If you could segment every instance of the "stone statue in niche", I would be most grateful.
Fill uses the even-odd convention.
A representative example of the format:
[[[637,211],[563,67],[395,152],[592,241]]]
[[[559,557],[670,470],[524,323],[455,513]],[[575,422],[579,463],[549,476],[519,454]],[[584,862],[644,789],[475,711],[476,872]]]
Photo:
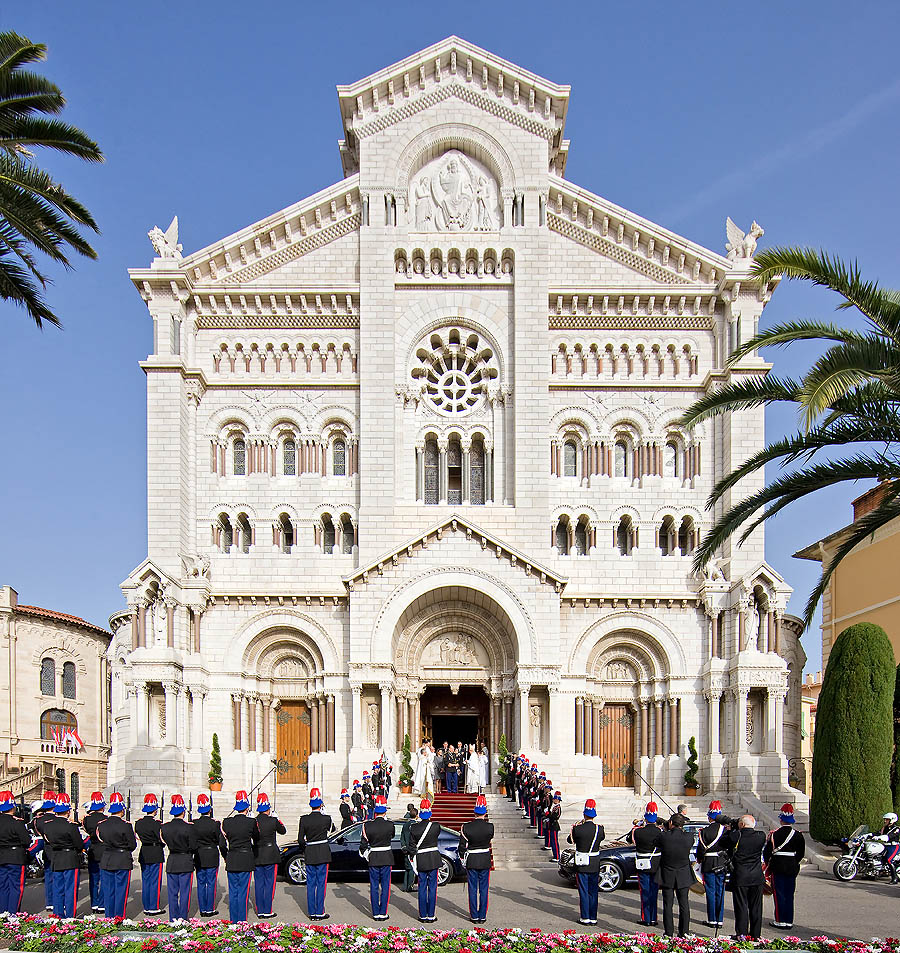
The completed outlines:
[[[378,748],[379,720],[379,706],[375,703],[368,704],[367,717],[368,741],[370,747],[374,748]]]
[[[541,746],[542,707],[538,704],[530,705],[530,723],[532,731],[532,747],[537,749]]]
[[[414,228],[418,231],[433,231],[492,230],[499,227],[501,216],[497,183],[486,167],[457,150],[451,150],[428,164],[411,185],[410,207],[413,211]]]
[[[167,608],[163,598],[158,598],[153,605],[153,628],[155,643],[160,646],[166,645],[168,632]]]

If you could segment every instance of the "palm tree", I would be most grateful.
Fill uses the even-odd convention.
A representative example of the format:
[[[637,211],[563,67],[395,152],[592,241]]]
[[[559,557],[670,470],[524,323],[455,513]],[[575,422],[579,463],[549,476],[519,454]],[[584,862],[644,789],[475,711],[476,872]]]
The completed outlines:
[[[79,129],[60,120],[46,117],[60,113],[66,102],[59,88],[42,76],[22,68],[28,64],[45,60],[46,48],[12,32],[0,32],[0,298],[23,306],[39,328],[45,321],[58,326],[60,322],[40,293],[50,280],[39,269],[35,250],[68,268],[70,251],[95,259],[97,254],[78,229],[78,225],[99,231],[89,211],[48,174],[35,164],[32,149],[47,148],[89,161],[103,161],[99,147]]]
[[[786,469],[778,478],[722,513],[696,551],[694,569],[701,570],[725,541],[741,530],[741,544],[757,526],[792,502],[825,487],[865,479],[888,481],[878,506],[853,523],[809,597],[804,612],[807,627],[837,565],[859,543],[900,513],[900,460],[895,449],[900,436],[900,293],[863,280],[856,263],[849,265],[823,252],[801,248],[777,248],[764,251],[757,257],[751,275],[765,282],[780,276],[805,280],[835,291],[842,299],[838,309],[856,308],[865,318],[865,327],[859,331],[820,321],[792,321],[758,333],[730,355],[729,365],[763,346],[783,346],[802,339],[832,343],[799,380],[770,376],[751,378],[727,385],[697,400],[682,418],[687,427],[717,415],[780,402],[796,404],[803,423],[799,431],[769,444],[716,484],[706,504],[709,510],[743,478],[762,469],[766,463],[776,461]]]

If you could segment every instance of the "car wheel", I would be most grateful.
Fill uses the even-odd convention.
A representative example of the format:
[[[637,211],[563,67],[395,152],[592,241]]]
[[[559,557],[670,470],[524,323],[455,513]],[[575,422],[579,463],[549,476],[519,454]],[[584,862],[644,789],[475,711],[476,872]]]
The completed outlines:
[[[453,868],[450,861],[447,857],[442,856],[440,866],[437,871],[437,882],[438,886],[444,886],[452,880],[453,876]]]
[[[619,865],[611,861],[605,861],[600,864],[598,879],[599,892],[611,892],[620,887],[623,881],[623,873]]]
[[[297,854],[287,864],[285,873],[288,880],[295,885],[302,885],[306,883],[307,877],[305,861],[303,855]]]

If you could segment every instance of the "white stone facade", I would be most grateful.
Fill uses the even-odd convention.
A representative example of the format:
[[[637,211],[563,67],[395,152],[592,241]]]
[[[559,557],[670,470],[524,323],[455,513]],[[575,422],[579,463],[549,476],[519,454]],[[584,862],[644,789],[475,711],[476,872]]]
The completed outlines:
[[[338,92],[345,131],[341,182],[202,250],[182,258],[175,224],[154,244],[160,257],[131,274],[154,322],[154,351],[143,364],[148,384],[149,557],[122,585],[129,609],[112,617],[115,749],[110,779],[135,785],[203,784],[213,730],[222,743],[226,787],[247,786],[281,756],[288,781],[300,761],[278,752],[285,726],[299,711],[308,736],[304,780],[343,787],[382,749],[393,755],[407,730],[415,743],[432,718],[434,685],[476,702],[480,730],[495,748],[501,731],[571,793],[613,784],[680,792],[688,737],[697,736],[703,787],[777,791],[787,785],[783,710],[788,658],[800,651],[795,627],[781,625],[788,586],[764,561],[762,528],[739,549],[728,545],[708,579],[692,575],[690,552],[712,523],[703,506],[714,481],[763,445],[763,411],[749,411],[687,433],[677,422],[685,407],[713,386],[769,370],[757,355],[726,368],[726,353],[753,333],[771,290],[748,277],[749,259],[712,253],[565,180],[568,91],[456,38],[451,38]],[[623,729],[616,742],[608,732],[611,711]]]

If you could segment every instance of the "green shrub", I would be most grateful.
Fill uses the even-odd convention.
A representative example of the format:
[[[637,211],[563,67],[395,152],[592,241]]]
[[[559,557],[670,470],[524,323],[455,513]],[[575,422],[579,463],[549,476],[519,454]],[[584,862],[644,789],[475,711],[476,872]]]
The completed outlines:
[[[687,770],[684,776],[684,783],[685,787],[697,787],[698,781],[697,782],[698,760],[695,736],[691,736],[688,742],[688,747]]]
[[[892,767],[892,776],[891,781],[893,801],[893,809],[895,813],[900,813],[900,665],[897,665],[893,706],[893,737],[894,749]]]
[[[411,763],[411,741],[410,736],[407,732],[404,737],[402,748],[401,771],[398,783],[402,786],[412,786],[414,778]]]
[[[208,778],[210,784],[215,783],[221,784],[223,780],[222,773],[222,763],[218,737],[215,732],[212,737],[212,745],[210,757],[210,764]]]

